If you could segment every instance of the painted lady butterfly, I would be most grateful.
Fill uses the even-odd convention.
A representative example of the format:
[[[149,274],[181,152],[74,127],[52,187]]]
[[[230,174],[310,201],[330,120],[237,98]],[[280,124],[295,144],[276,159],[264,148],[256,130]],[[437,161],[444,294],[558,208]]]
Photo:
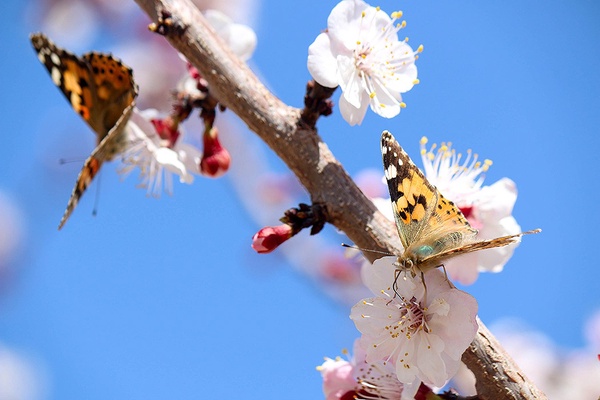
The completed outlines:
[[[475,251],[505,246],[517,242],[519,237],[526,234],[539,233],[539,229],[489,240],[476,241],[478,231],[472,227],[455,204],[446,198],[430,183],[397,142],[390,132],[384,131],[381,138],[381,149],[385,176],[387,181],[398,232],[405,251],[398,258],[398,265],[400,270],[410,271],[414,274],[418,272],[423,272],[443,265],[443,261],[449,257]]]
[[[125,127],[133,109],[138,90],[132,75],[132,70],[110,54],[94,52],[87,53],[80,57],[58,47],[42,33],[31,34],[31,40],[40,61],[47,69],[53,82],[59,87],[73,108],[89,125],[97,135],[97,145],[86,161],[78,177],[63,217],[57,229],[61,229],[75,208],[80,198],[99,170],[103,162],[110,161],[124,150],[127,144]]]

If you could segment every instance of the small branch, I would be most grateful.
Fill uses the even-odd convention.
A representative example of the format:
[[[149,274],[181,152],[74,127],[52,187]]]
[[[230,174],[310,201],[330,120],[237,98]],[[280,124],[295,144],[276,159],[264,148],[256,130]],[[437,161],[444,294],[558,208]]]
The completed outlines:
[[[358,188],[321,139],[314,128],[315,116],[303,112],[304,122],[301,118],[301,110],[287,106],[272,94],[258,79],[247,66],[231,53],[190,0],[135,0],[159,27],[166,17],[172,17],[175,25],[170,21],[163,32],[171,44],[188,59],[208,83],[212,94],[225,106],[238,115],[290,168],[310,194],[312,203],[326,204],[329,222],[344,232],[358,247],[397,253],[401,246],[395,227]],[[545,399],[544,395],[529,381],[481,322],[479,334],[461,358],[476,375],[478,396],[482,399]],[[375,253],[366,253],[366,257],[371,261],[378,257]],[[173,25],[178,29],[168,29]]]

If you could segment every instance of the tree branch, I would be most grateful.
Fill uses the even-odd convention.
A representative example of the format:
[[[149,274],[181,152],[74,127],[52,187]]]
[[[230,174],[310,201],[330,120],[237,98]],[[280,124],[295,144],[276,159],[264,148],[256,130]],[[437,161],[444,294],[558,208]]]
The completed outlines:
[[[173,46],[197,68],[209,84],[211,93],[225,106],[236,114],[286,163],[309,193],[313,203],[323,203],[326,207],[329,222],[344,232],[359,247],[397,253],[401,246],[395,227],[358,188],[318,135],[315,129],[301,121],[301,110],[285,105],[267,89],[244,63],[231,53],[190,0],[135,0],[148,15]],[[480,320],[479,334],[461,358],[476,375],[478,396],[482,399],[542,399],[546,398],[524,375]],[[371,262],[379,256],[369,252],[366,256]],[[165,17],[169,17],[168,24],[164,24]]]

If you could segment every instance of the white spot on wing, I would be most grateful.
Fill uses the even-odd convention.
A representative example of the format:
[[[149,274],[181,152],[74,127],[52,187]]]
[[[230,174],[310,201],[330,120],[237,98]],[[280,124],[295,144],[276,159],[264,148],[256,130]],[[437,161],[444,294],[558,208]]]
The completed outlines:
[[[384,173],[387,180],[388,179],[389,180],[397,177],[397,169],[395,165],[391,164],[385,169]]]
[[[60,70],[57,67],[53,67],[51,72],[51,76],[52,80],[55,84],[55,85],[60,86],[61,82],[61,74]]]
[[[60,57],[55,53],[51,53],[50,55],[52,62],[56,65],[60,65],[61,63]]]

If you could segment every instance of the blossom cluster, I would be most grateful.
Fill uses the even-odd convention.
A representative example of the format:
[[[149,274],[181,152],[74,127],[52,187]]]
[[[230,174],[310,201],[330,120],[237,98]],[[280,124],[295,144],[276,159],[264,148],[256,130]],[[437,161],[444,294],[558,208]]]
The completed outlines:
[[[194,180],[194,175],[203,175],[209,177],[219,177],[229,169],[231,158],[229,152],[223,146],[219,138],[217,127],[213,125],[214,117],[205,120],[205,131],[202,139],[203,145],[202,153],[196,146],[184,141],[184,132],[179,121],[187,116],[178,115],[176,106],[175,115],[161,116],[154,108],[141,111],[136,108],[127,124],[128,139],[130,144],[122,157],[124,165],[120,172],[126,175],[137,167],[140,171],[140,186],[147,189],[148,194],[158,197],[164,191],[172,195],[172,175],[177,175],[181,183],[191,184]],[[214,10],[207,10],[204,15],[217,33],[242,61],[250,58],[256,46],[256,35],[249,27],[235,23],[221,12]],[[179,95],[200,98],[205,96],[201,89],[206,89],[206,83],[196,69],[192,67],[188,64],[188,73],[179,84]]]

